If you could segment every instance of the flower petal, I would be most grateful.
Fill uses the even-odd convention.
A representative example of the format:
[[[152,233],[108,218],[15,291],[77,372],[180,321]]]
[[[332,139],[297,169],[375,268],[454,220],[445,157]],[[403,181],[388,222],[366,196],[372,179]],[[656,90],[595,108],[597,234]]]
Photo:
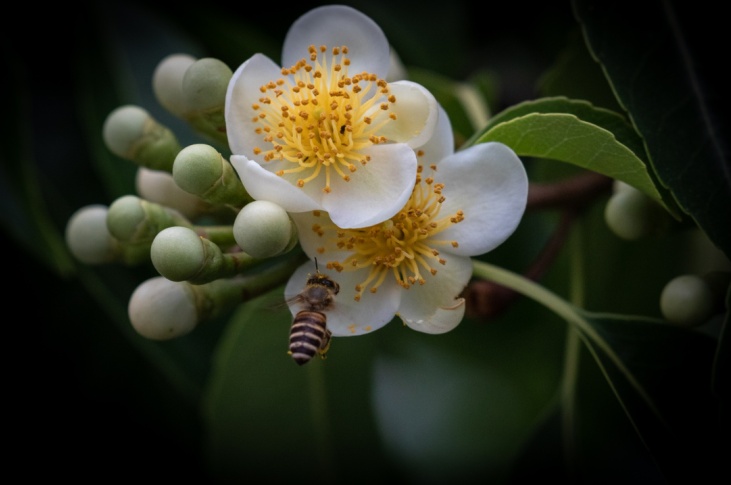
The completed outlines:
[[[413,322],[426,321],[440,308],[449,308],[455,305],[455,301],[468,283],[472,273],[472,263],[470,258],[448,254],[442,251],[440,255],[445,261],[445,265],[437,265],[437,272],[434,276],[427,272],[424,276],[425,284],[413,284],[408,290],[401,289],[402,294],[398,314],[404,321]]]
[[[261,95],[259,87],[271,81],[281,77],[281,68],[270,59],[262,54],[255,54],[241,65],[234,73],[228,85],[225,103],[225,119],[229,146],[233,154],[244,155],[250,159],[259,161],[263,163],[263,157],[254,155],[253,148],[262,142],[262,137],[254,132],[255,125],[252,120],[257,114],[251,106],[257,104]]]
[[[453,330],[462,321],[465,311],[465,301],[462,297],[455,300],[454,306],[448,307],[440,307],[433,315],[426,319],[416,320],[411,320],[403,319],[405,324],[414,330],[430,334],[441,334]]]
[[[521,220],[526,207],[528,190],[528,178],[523,164],[513,150],[501,143],[491,142],[476,145],[448,157],[439,164],[436,179],[445,185],[442,192],[445,197],[442,207],[442,214],[450,214],[459,210],[464,211],[464,221],[454,224],[440,234],[438,238],[458,241],[459,247],[448,249],[451,253],[466,256],[474,256],[483,254],[495,248],[503,242],[514,232]]]
[[[390,112],[396,115],[396,119],[388,123],[379,131],[379,135],[386,136],[389,140],[407,143],[413,148],[423,145],[432,137],[439,117],[439,106],[432,93],[419,84],[406,80],[388,83],[390,92],[395,96],[396,102],[391,105]]]
[[[362,300],[357,303],[354,299],[356,283],[363,280],[365,270],[358,271],[327,274],[340,285],[340,290],[331,309],[326,310],[327,326],[334,336],[356,336],[372,332],[384,326],[394,318],[398,302],[399,294],[394,285],[383,285],[377,293],[364,295]],[[304,288],[309,274],[314,273],[315,269],[313,262],[307,262],[298,268],[290,278],[285,288],[285,298],[294,317],[301,309],[300,305],[290,300],[299,294]]]
[[[390,64],[390,47],[386,37],[381,28],[370,18],[354,8],[342,5],[327,5],[310,10],[295,21],[286,35],[283,46],[282,67],[291,67],[301,59],[309,57],[308,48],[311,45],[319,46],[324,45],[329,48],[347,46],[350,53],[350,72],[357,73],[365,71],[376,75],[380,78],[386,78]]]
[[[333,222],[342,228],[356,228],[365,227],[379,223],[393,216],[405,205],[412,191],[416,175],[417,160],[414,151],[404,143],[375,145],[367,149],[366,153],[371,157],[367,165],[359,166],[348,182],[336,177],[331,182],[332,192],[323,196],[322,207],[329,215]]]
[[[320,208],[319,201],[312,198],[307,192],[292,184],[287,180],[268,171],[252,160],[248,160],[245,156],[231,155],[231,162],[249,195],[257,200],[264,200],[276,203],[289,212],[312,211]]]
[[[418,156],[417,160],[420,165],[427,167],[431,165],[437,165],[446,157],[454,153],[455,142],[451,122],[445,110],[440,105],[438,108],[439,112],[437,124],[432,137],[424,145],[420,146],[416,149]]]

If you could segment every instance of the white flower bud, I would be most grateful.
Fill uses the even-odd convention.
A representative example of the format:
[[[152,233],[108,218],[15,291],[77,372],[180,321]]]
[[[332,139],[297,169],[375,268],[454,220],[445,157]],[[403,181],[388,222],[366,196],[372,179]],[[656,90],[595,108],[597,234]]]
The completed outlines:
[[[114,261],[117,255],[115,248],[117,242],[108,231],[106,221],[108,210],[106,206],[100,205],[90,205],[78,209],[70,218],[67,224],[65,234],[66,243],[74,257],[85,264],[100,264]]]
[[[128,315],[132,325],[139,334],[149,339],[156,340],[168,340],[188,334],[197,326],[199,320],[195,303],[195,296],[186,283],[176,283],[168,280],[163,277],[155,277],[145,281],[136,288],[129,301],[128,308]]]
[[[185,98],[183,94],[183,78],[187,69],[196,61],[195,57],[185,54],[171,54],[163,59],[157,66],[153,74],[153,90],[157,100],[163,107],[171,113],[183,119],[188,110]]]
[[[243,207],[236,218],[233,227],[234,238],[241,249],[248,254],[256,258],[267,258],[282,254],[292,249],[298,242],[296,227],[286,211],[278,205],[268,201],[258,200],[250,203]]]
[[[127,159],[129,159],[136,145],[144,136],[146,124],[152,119],[149,113],[144,109],[140,107],[132,105],[126,105],[115,109],[108,115],[103,126],[103,138],[108,149],[117,156]]]
[[[137,173],[135,182],[137,194],[143,199],[175,209],[188,219],[192,220],[209,210],[209,205],[200,198],[184,190],[177,185],[171,173],[164,171],[148,169],[144,167],[139,167]]]
[[[606,204],[604,214],[607,225],[616,235],[625,240],[638,240],[653,235],[662,233],[667,230],[670,224],[670,216],[658,203],[642,192],[626,184],[616,184],[616,189]]]
[[[686,274],[677,277],[668,282],[661,293],[660,305],[663,316],[671,323],[682,326],[695,326],[706,322],[712,315],[715,303],[712,289],[704,279],[696,275]]]

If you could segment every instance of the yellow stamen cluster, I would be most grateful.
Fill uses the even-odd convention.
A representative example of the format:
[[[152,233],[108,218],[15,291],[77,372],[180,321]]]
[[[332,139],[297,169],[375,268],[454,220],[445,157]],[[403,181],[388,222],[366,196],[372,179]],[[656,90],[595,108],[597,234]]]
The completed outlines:
[[[435,236],[450,226],[465,220],[462,209],[451,215],[440,217],[441,207],[445,199],[442,193],[444,184],[436,183],[432,177],[422,178],[420,166],[416,183],[410,199],[402,210],[389,220],[374,226],[360,229],[339,229],[334,226],[324,227],[318,224],[313,225],[312,230],[320,236],[333,235],[338,249],[350,251],[351,255],[342,261],[328,261],[327,267],[338,271],[366,268],[370,269],[367,278],[356,286],[356,301],[360,300],[362,295],[367,290],[374,294],[389,274],[393,275],[397,283],[406,290],[415,284],[424,284],[426,281],[423,276],[426,272],[436,275],[435,263],[446,264],[436,247],[448,244],[454,247],[458,247],[458,241],[436,240]],[[323,254],[326,248],[322,247],[318,251]]]
[[[265,161],[279,160],[292,163],[292,168],[282,168],[275,173],[281,176],[288,174],[299,174],[296,183],[300,187],[324,174],[323,191],[330,192],[331,177],[336,174],[347,182],[359,163],[364,165],[370,160],[363,152],[364,147],[389,141],[378,134],[384,124],[394,118],[396,114],[384,115],[396,100],[389,90],[387,82],[373,74],[364,72],[350,76],[347,71],[350,64],[347,46],[333,48],[328,56],[326,46],[309,46],[309,59],[304,58],[291,67],[282,69],[283,77],[260,87],[262,95],[252,107],[256,114],[252,120],[256,126],[256,133],[262,135],[263,141],[271,145],[271,149],[255,148],[254,153],[263,155]]]

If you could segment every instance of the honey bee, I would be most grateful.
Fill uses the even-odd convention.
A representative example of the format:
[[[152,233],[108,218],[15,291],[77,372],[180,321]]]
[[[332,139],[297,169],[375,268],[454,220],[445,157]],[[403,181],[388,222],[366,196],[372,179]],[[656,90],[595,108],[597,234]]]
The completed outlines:
[[[334,298],[339,292],[339,284],[319,271],[316,265],[316,273],[309,275],[303,291],[289,301],[291,303],[298,303],[302,308],[295,316],[290,330],[289,345],[289,353],[298,365],[302,365],[308,362],[317,354],[324,358],[329,348],[331,340],[331,333],[327,328],[327,320],[326,311],[334,305]]]

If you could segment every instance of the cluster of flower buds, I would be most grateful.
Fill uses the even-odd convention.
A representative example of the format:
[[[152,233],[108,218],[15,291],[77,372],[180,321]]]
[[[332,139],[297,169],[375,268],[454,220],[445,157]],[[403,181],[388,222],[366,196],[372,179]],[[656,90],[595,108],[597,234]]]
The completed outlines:
[[[156,120],[142,106],[126,105],[113,110],[105,121],[102,135],[107,148],[114,154],[137,165],[136,193],[120,197],[108,206],[99,204],[82,207],[73,214],[66,227],[66,241],[73,255],[82,263],[96,265],[115,263],[129,265],[152,264],[160,275],[140,284],[129,300],[128,312],[132,325],[142,336],[157,340],[166,340],[188,334],[200,323],[231,309],[242,301],[282,284],[300,261],[287,260],[254,277],[247,272],[263,260],[290,252],[298,243],[296,227],[286,211],[270,202],[252,200],[229,162],[221,152],[227,145],[224,111],[226,90],[233,71],[222,62],[212,58],[197,59],[183,54],[173,54],[161,60],[153,75],[152,86],[158,102],[172,114],[185,121],[207,142],[183,147],[173,132]]]
[[[628,241],[637,241],[666,235],[677,229],[687,229],[692,232],[691,236],[698,236],[697,241],[691,240],[691,245],[701,245],[693,251],[715,261],[708,263],[696,262],[700,269],[707,266],[722,268],[727,265],[727,261],[699,230],[676,222],[669,213],[647,195],[623,182],[615,180],[612,193],[605,206],[604,217],[608,228],[617,236]],[[731,274],[728,270],[714,271],[701,271],[694,273],[681,274],[668,281],[661,291],[659,302],[660,312],[668,323],[680,326],[693,327],[705,324],[712,320],[714,316],[721,313],[724,305],[725,292],[731,282]]]

